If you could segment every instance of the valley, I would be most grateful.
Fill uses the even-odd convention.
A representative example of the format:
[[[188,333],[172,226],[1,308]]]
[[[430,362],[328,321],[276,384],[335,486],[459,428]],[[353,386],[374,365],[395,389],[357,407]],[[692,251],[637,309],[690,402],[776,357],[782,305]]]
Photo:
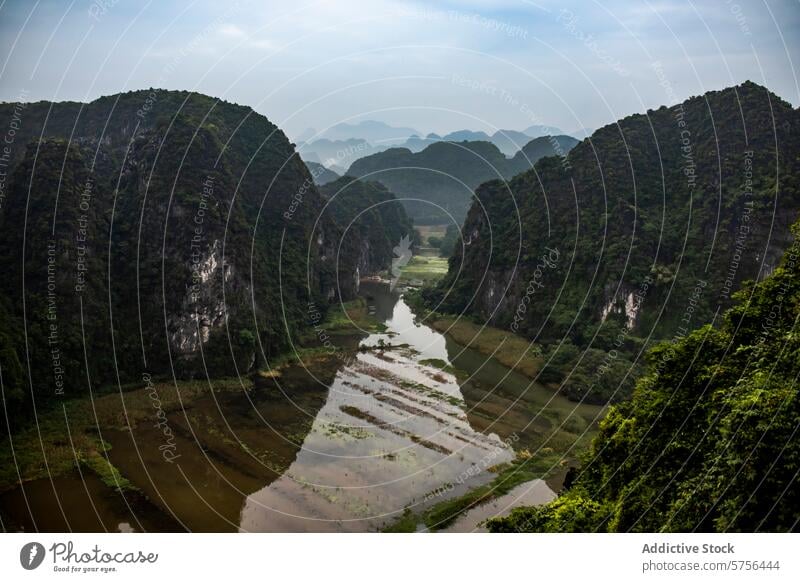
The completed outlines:
[[[532,499],[548,500],[558,491],[567,469],[594,434],[603,408],[574,404],[417,320],[400,294],[379,283],[362,283],[363,310],[357,301],[348,313],[358,327],[374,330],[368,334],[338,325],[327,327],[335,346],[301,348],[297,357],[249,379],[153,385],[171,437],[168,457],[164,429],[151,421],[153,401],[146,386],[103,395],[92,401],[71,402],[66,418],[58,409],[40,418],[39,430],[16,435],[14,460],[5,458],[0,494],[0,513],[5,529],[55,531],[70,527],[88,531],[367,531],[402,528],[416,514],[427,529],[478,527],[487,516],[460,521],[461,511],[493,501],[510,508]],[[10,471],[16,464],[20,477]]]
[[[472,131],[404,137],[408,128],[389,128],[401,145],[363,154],[346,166],[312,160],[267,118],[251,109],[192,92],[155,90],[123,93],[85,103],[29,103],[8,168],[0,235],[0,363],[6,436],[0,445],[0,526],[6,531],[156,531],[329,532],[792,531],[797,525],[797,374],[798,248],[800,120],[797,108],[755,83],[746,83],[618,120],[579,142],[566,134],[514,132],[513,144],[501,150],[497,135]],[[378,142],[389,127],[374,123],[358,126]],[[330,134],[345,143],[355,139],[347,123]],[[1,103],[0,113],[14,115],[20,107]]]

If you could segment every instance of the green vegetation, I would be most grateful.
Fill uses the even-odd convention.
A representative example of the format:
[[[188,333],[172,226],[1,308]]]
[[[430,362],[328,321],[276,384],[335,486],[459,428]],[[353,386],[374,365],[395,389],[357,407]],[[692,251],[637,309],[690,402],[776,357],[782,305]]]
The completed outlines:
[[[355,298],[358,276],[389,265],[396,234],[412,227],[400,204],[382,204],[344,234],[351,213],[394,197],[376,184],[353,186],[320,216],[326,201],[286,136],[266,118],[250,109],[195,93],[154,89],[104,97],[90,103],[28,103],[8,170],[8,197],[0,214],[0,270],[0,367],[3,372],[5,413],[0,416],[0,430],[10,418],[13,432],[30,422],[34,406],[43,411],[107,385],[141,382],[143,371],[155,376],[174,373],[179,379],[246,375],[287,350],[313,327],[310,310],[323,318],[330,306]],[[9,114],[15,104],[0,104],[0,115]]]
[[[368,176],[381,182],[398,195],[415,199],[403,201],[409,215],[419,224],[462,223],[472,201],[472,190],[485,181],[501,178],[507,179],[530,168],[540,158],[568,152],[578,141],[568,136],[557,136],[551,139],[546,137],[534,139],[512,158],[507,158],[497,146],[487,141],[435,142],[416,154],[407,148],[392,148],[357,160],[350,166],[348,173],[355,176]]]
[[[412,244],[417,242],[417,234],[401,203],[379,182],[361,180],[348,175],[321,186],[320,191],[330,202],[324,213],[332,215],[333,220],[345,234],[340,246],[347,255],[357,257],[357,265],[363,275],[390,270],[395,249],[400,243],[405,236]]]
[[[491,326],[479,325],[464,317],[457,318],[452,316],[446,316],[425,310],[417,305],[415,307],[428,325],[452,338],[455,342],[473,349],[484,355],[492,357],[505,366],[515,370],[531,378],[536,378],[542,364],[540,348],[524,338]]]
[[[439,249],[446,231],[446,225],[432,224],[434,225],[416,225],[415,229],[418,235],[419,241],[419,246],[417,254],[421,254],[425,256],[440,256]]]
[[[314,183],[320,186],[336,180],[341,176],[334,171],[327,168],[322,164],[316,162],[306,161],[306,165],[314,180]]]
[[[93,471],[99,476],[104,485],[119,492],[132,491],[139,491],[127,478],[123,477],[117,468],[102,454],[109,450],[111,446],[103,442],[101,444],[102,452],[92,451],[84,456],[83,452],[76,451],[76,456],[80,462]]]
[[[452,256],[457,246],[461,247],[461,236],[459,228],[455,225],[451,224],[448,225],[444,236],[441,240],[439,247],[440,255],[443,257],[448,258]]]
[[[329,308],[324,319],[307,332],[303,339],[307,343],[314,344],[313,338],[317,336],[320,331],[324,331],[338,335],[350,335],[365,332],[379,331],[385,326],[369,313],[366,300],[361,296],[351,301],[340,303]]]
[[[420,246],[416,250],[416,255],[427,257],[437,257],[448,259],[452,254],[456,243],[460,241],[460,232],[457,226],[453,224],[448,225],[439,224],[433,225],[423,225],[415,226],[420,238]],[[445,263],[445,271],[442,276],[446,275],[447,267]]]
[[[568,341],[561,343],[554,343],[548,346],[541,358],[542,368],[536,379],[557,389],[571,400],[593,404],[603,404],[609,402],[617,402],[629,398],[636,379],[640,373],[640,366],[631,362],[625,355],[594,348],[581,350]]]
[[[68,400],[62,407],[39,413],[36,426],[23,429],[13,435],[13,452],[10,446],[0,447],[0,492],[10,489],[22,482],[64,474],[74,469],[78,463],[94,471],[108,487],[131,490],[135,487],[108,461],[107,454],[110,447],[96,435],[97,428],[115,427],[119,429],[136,426],[141,422],[152,422],[159,410],[166,414],[182,407],[211,392],[233,392],[252,389],[252,381],[248,379],[221,379],[212,381],[185,381],[177,384],[163,383],[123,387],[124,391],[107,392],[90,398]]]
[[[448,364],[443,360],[434,358],[428,359],[423,359],[419,361],[419,364],[433,367],[448,373],[455,374],[457,370],[452,366]]]
[[[478,321],[534,339],[543,350],[543,382],[554,384],[573,399],[596,402],[627,399],[640,370],[634,363],[656,342],[685,335],[689,330],[711,321],[718,308],[730,306],[730,293],[777,262],[791,240],[790,229],[800,208],[800,111],[759,85],[748,82],[737,87],[709,93],[674,106],[631,116],[599,130],[571,150],[566,158],[544,157],[530,170],[508,181],[494,180],[481,184],[463,227],[469,245],[456,244],[447,275],[436,287],[421,292],[426,306],[448,313],[467,314]]]
[[[553,473],[559,465],[560,456],[551,454],[535,457],[522,453],[514,462],[490,468],[497,476],[487,484],[471,489],[466,494],[439,502],[418,514],[406,510],[401,518],[383,531],[396,533],[417,531],[417,524],[422,523],[431,531],[445,529],[466,512],[476,506],[504,495],[520,484],[536,479],[545,479]]]
[[[306,366],[330,358],[335,354],[342,356],[350,349],[354,350],[356,346],[344,347],[332,342],[336,338],[346,338],[357,337],[367,333],[383,333],[386,326],[369,313],[366,300],[360,297],[351,301],[338,304],[330,308],[323,319],[316,321],[313,327],[298,337],[298,341],[292,349],[281,353],[267,360],[267,365],[258,371],[258,375],[264,378],[279,377],[285,368],[300,363]]]
[[[441,257],[433,257],[416,255],[412,257],[406,265],[402,269],[400,279],[401,282],[411,283],[418,282],[424,285],[438,282],[443,277],[447,274],[448,267],[447,260]]]
[[[800,489],[797,485],[800,448],[797,432],[800,407],[796,374],[800,368],[800,335],[797,327],[800,316],[800,243],[796,238],[780,265],[765,281],[747,284],[734,296],[738,303],[724,313],[719,329],[706,325],[673,342],[661,344],[649,352],[647,372],[637,384],[631,401],[611,407],[573,484],[559,499],[543,507],[516,509],[508,518],[490,521],[491,531],[745,531],[793,531],[800,520]],[[793,230],[800,238],[800,221]]]

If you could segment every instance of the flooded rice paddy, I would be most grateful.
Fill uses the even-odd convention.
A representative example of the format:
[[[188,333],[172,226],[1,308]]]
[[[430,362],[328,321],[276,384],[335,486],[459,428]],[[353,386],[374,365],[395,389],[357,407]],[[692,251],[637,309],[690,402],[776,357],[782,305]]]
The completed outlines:
[[[145,421],[125,430],[103,428],[98,434],[109,446],[108,459],[133,486],[118,492],[84,469],[56,477],[35,480],[0,495],[0,516],[7,531],[248,531],[297,532],[380,531],[410,512],[415,514],[494,482],[501,468],[516,460],[538,461],[539,476],[485,502],[468,508],[444,531],[480,531],[485,519],[508,513],[512,507],[546,502],[553,499],[569,463],[586,443],[601,408],[575,404],[475,351],[459,345],[416,319],[400,295],[379,284],[363,285],[371,314],[386,326],[380,333],[340,338],[329,356],[290,366],[275,378],[258,377],[252,389],[219,393],[211,392],[166,415],[174,437],[174,461],[165,462],[163,429]]]

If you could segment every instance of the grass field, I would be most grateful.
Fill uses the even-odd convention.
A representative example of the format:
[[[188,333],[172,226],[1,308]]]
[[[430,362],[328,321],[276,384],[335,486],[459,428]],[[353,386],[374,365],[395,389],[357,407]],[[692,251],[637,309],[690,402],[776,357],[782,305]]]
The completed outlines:
[[[531,346],[531,342],[511,332],[492,327],[483,327],[464,318],[434,314],[429,316],[426,322],[437,330],[448,335],[459,344],[472,348],[487,356],[493,357],[502,364],[532,378],[536,376],[540,369],[542,363],[538,346]]]
[[[447,225],[419,225],[414,227],[420,235],[421,241],[423,246],[429,246],[428,238],[432,236],[442,238],[446,235]]]
[[[400,281],[408,283],[420,283],[423,285],[432,284],[436,282],[446,275],[448,268],[448,264],[447,259],[441,257],[431,256],[414,256],[403,269],[401,274]]]
[[[120,489],[130,488],[128,481],[109,463],[105,454],[109,447],[97,434],[98,427],[128,427],[144,421],[153,422],[154,415],[177,410],[199,397],[215,392],[248,390],[252,388],[252,380],[245,378],[207,381],[184,381],[177,383],[157,383],[121,392],[106,393],[93,399],[85,398],[66,401],[63,405],[38,415],[37,425],[13,435],[13,454],[11,447],[0,447],[0,492],[12,488],[21,482],[66,473],[79,464],[97,473],[106,485]]]

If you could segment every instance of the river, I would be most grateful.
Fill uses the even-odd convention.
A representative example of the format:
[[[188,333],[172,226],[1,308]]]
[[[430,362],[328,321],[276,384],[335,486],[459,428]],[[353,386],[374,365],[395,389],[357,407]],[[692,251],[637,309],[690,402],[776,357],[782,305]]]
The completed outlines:
[[[386,329],[360,337],[338,337],[336,355],[310,366],[293,365],[276,378],[259,378],[253,390],[204,396],[168,416],[176,436],[175,450],[179,456],[173,463],[165,462],[159,447],[164,435],[147,422],[125,430],[104,429],[101,437],[110,444],[109,459],[139,490],[121,494],[106,487],[89,471],[34,481],[0,496],[0,509],[6,530],[144,531],[159,530],[292,532],[377,531],[391,525],[406,512],[417,513],[494,481],[498,467],[520,458],[547,460],[541,477],[520,484],[487,503],[473,507],[447,526],[450,531],[476,531],[487,517],[508,513],[512,507],[551,501],[569,464],[593,427],[600,408],[575,404],[475,351],[459,345],[417,320],[400,294],[373,282],[361,288],[371,311]]]

